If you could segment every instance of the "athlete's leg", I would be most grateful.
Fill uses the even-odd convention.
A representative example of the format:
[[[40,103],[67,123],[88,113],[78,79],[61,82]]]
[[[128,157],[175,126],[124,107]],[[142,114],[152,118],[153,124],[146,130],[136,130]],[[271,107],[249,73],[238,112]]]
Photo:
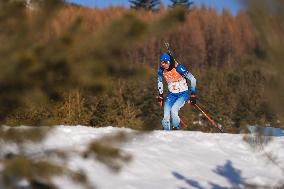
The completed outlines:
[[[184,92],[180,94],[175,102],[172,107],[171,111],[171,115],[172,119],[173,129],[180,129],[180,119],[178,115],[179,111],[184,105],[187,101],[188,101],[189,97],[188,91]]]
[[[164,104],[164,116],[162,121],[163,129],[166,130],[170,130],[170,125],[171,111],[172,107],[175,102],[177,98],[175,95],[169,92],[169,93]]]

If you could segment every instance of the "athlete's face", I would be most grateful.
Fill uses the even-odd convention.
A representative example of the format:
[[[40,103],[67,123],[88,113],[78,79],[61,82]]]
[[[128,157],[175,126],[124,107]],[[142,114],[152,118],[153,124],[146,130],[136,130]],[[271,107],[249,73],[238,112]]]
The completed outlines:
[[[170,62],[168,61],[162,61],[161,64],[164,69],[168,69],[170,65]]]

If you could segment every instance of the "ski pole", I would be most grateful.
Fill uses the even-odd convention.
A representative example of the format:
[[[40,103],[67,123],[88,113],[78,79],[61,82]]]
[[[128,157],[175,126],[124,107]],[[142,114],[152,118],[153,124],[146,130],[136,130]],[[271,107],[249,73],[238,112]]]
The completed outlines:
[[[210,116],[196,104],[194,104],[195,109],[196,108],[205,116],[212,126],[216,128],[223,133],[223,130],[219,127],[218,126]]]
[[[183,120],[180,115],[180,122],[183,128],[188,128],[188,126]]]

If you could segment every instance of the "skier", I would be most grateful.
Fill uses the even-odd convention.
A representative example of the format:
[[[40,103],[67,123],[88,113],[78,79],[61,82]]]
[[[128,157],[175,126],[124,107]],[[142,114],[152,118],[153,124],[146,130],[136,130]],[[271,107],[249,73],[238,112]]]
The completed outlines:
[[[168,53],[163,53],[160,57],[161,66],[158,71],[158,89],[159,93],[158,100],[161,106],[165,105],[164,106],[164,116],[162,121],[162,125],[164,130],[171,130],[170,119],[172,117],[172,130],[180,130],[180,119],[178,115],[179,110],[187,103],[196,104],[196,80],[194,76],[187,70],[185,66],[177,63],[172,56]],[[164,103],[163,88],[163,82],[165,78],[168,84],[168,94],[166,99]],[[190,80],[191,90],[188,89],[187,81],[186,79]]]

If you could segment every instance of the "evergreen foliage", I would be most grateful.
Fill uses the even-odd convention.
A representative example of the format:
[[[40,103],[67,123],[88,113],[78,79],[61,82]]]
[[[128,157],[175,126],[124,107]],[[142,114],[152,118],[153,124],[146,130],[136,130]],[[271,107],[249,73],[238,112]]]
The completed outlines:
[[[160,1],[158,0],[129,0],[129,1],[131,4],[131,8],[136,9],[142,9],[150,11],[158,10],[160,3]]]
[[[89,124],[96,104],[96,99],[112,89],[116,86],[115,78],[120,78],[127,81],[134,78],[145,77],[145,69],[140,67],[131,65],[125,57],[124,53],[138,41],[149,35],[149,31],[155,31],[156,35],[162,33],[165,28],[164,19],[168,14],[173,18],[168,22],[172,25],[181,22],[180,18],[184,18],[185,11],[177,10],[164,14],[160,20],[156,20],[157,25],[146,23],[129,11],[105,25],[96,33],[85,29],[83,18],[77,17],[69,22],[64,21],[65,25],[57,22],[60,18],[59,13],[70,8],[61,0],[42,0],[33,8],[27,7],[24,1],[6,0],[8,1],[0,1],[0,45],[0,67],[0,167],[0,188],[55,188],[52,178],[56,176],[64,175],[74,182],[81,184],[83,188],[93,188],[85,176],[84,172],[69,170],[67,166],[62,166],[59,162],[67,162],[69,153],[68,148],[61,151],[36,149],[31,153],[27,147],[33,143],[38,145],[52,129],[28,127],[13,128],[1,126],[6,123],[17,125],[27,124],[35,126],[50,125],[63,123],[70,124]],[[103,141],[91,141],[90,147],[84,152],[75,152],[79,156],[87,158],[85,154],[95,154],[98,160],[112,169],[116,170],[122,165],[115,160],[126,162],[130,161],[130,156],[125,156],[118,147],[114,147]],[[139,125],[144,124],[136,120],[138,114],[133,102],[124,103],[119,96],[116,100],[120,106],[115,117],[119,126],[131,124],[135,122]],[[15,147],[15,151],[5,150],[2,145],[10,144]],[[119,137],[120,142],[124,142],[123,137]],[[24,180],[26,186],[21,186]]]
[[[118,171],[122,168],[123,164],[131,160],[132,156],[126,153],[121,151],[117,146],[123,142],[124,142],[130,139],[132,137],[122,132],[118,133],[113,136],[108,136],[104,137],[97,141],[95,141],[89,144],[87,151],[83,154],[85,158],[93,157],[97,160],[104,163],[106,165],[113,171],[117,172]]]
[[[171,44],[176,60],[188,67],[198,80],[199,102],[213,117],[216,121],[226,127],[229,132],[239,132],[244,125],[256,123],[260,124],[269,123],[275,125],[279,119],[276,110],[272,108],[269,99],[270,95],[263,95],[268,81],[270,86],[278,80],[269,73],[274,73],[260,65],[260,58],[266,58],[267,48],[257,39],[248,16],[245,12],[240,12],[235,16],[225,9],[221,15],[214,10],[203,7],[199,8],[193,8],[189,15],[179,10],[170,12],[164,10],[154,13],[137,11],[129,13],[127,9],[115,8],[98,11],[71,6],[60,9],[55,15],[50,13],[49,18],[36,16],[37,12],[22,13],[19,18],[21,24],[11,26],[14,22],[1,22],[2,29],[1,40],[7,44],[13,44],[0,49],[1,53],[1,78],[0,82],[2,89],[0,95],[2,123],[15,125],[26,124],[30,125],[77,124],[97,126],[112,125],[122,127],[126,126],[139,129],[160,128],[160,120],[162,116],[162,112],[155,100],[156,92],[155,72],[159,63],[157,58],[164,49],[163,40],[167,41]],[[191,129],[209,131],[213,130],[193,124],[202,119],[195,110],[186,107],[182,112]],[[19,34],[8,33],[13,27],[32,32],[23,32],[20,40],[14,40]],[[176,21],[185,21],[183,25],[179,26],[174,25]],[[19,80],[10,76],[17,75]],[[145,69],[151,67],[146,74]],[[137,38],[140,43],[135,43]],[[16,10],[14,17],[18,14]]]
[[[284,17],[283,12],[284,0],[274,0],[270,1],[266,0],[261,0],[259,1],[251,1],[246,3],[249,9],[248,13],[255,28],[257,32],[256,33],[259,42],[258,61],[263,68],[266,72],[266,75],[270,78],[265,89],[266,95],[270,97],[270,101],[273,102],[273,107],[280,113],[282,118],[284,115],[284,75],[283,77],[284,69],[283,61],[284,55],[284,40],[283,36],[284,26]]]
[[[179,6],[183,7],[187,9],[191,9],[192,5],[193,7],[194,2],[189,0],[170,0],[172,4],[168,6],[171,8],[175,8],[173,7]]]
[[[267,104],[262,105],[262,111],[270,112],[278,112],[277,122],[283,127],[284,105],[284,66],[283,62],[284,56],[284,40],[283,36],[284,26],[284,16],[283,12],[284,0],[253,0],[244,2],[247,7],[248,13],[253,24],[259,44],[259,48],[256,52],[257,57],[256,62],[263,72],[266,79],[264,88],[263,89],[263,94],[268,98],[268,107]],[[261,152],[262,156],[267,159],[268,162],[274,165],[282,172],[282,178],[284,175],[284,167],[281,159],[277,158],[274,153],[279,153],[277,152],[269,151],[267,147],[270,141],[275,138],[266,136],[262,128],[258,128],[255,135],[248,135],[244,137],[244,141],[246,141],[254,151]],[[284,179],[281,179],[277,188],[284,188]],[[272,118],[271,114],[269,114],[269,118]],[[273,136],[274,132],[270,134]]]

